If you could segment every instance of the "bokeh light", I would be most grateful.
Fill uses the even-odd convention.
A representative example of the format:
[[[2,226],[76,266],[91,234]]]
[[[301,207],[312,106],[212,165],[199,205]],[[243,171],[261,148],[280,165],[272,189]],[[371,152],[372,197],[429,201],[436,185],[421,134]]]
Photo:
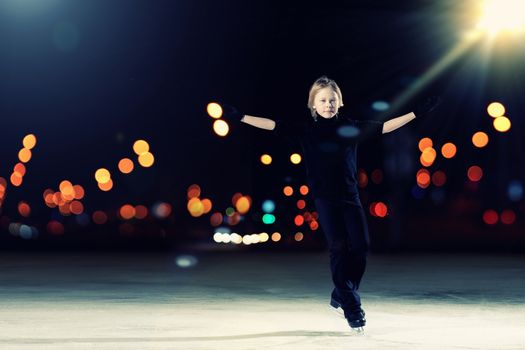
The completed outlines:
[[[26,172],[26,168],[24,164],[19,162],[14,166],[13,171],[20,174],[22,177],[25,176]]]
[[[262,204],[262,210],[266,213],[273,213],[276,207],[275,204],[275,202],[271,200],[265,200]]]
[[[260,158],[261,163],[265,165],[270,165],[272,162],[272,158],[271,156],[267,154],[263,154]]]
[[[167,218],[171,213],[172,211],[172,206],[168,203],[162,202],[158,202],[153,205],[151,211],[152,213],[156,218],[163,219]]]
[[[296,165],[301,163],[302,158],[300,154],[296,153],[295,153],[290,156],[290,161],[294,164]]]
[[[243,196],[239,198],[236,203],[235,206],[237,210],[240,214],[246,214],[250,209],[251,204],[249,198],[245,196]]]
[[[31,212],[31,209],[28,203],[24,201],[20,201],[18,205],[18,211],[21,216],[26,217],[26,218],[30,216]]]
[[[483,173],[482,169],[478,166],[472,166],[468,168],[467,175],[469,179],[469,180],[475,182],[480,181],[483,175]]]
[[[296,215],[294,219],[294,222],[296,226],[300,226],[304,224],[304,217],[301,215]]]
[[[200,197],[201,193],[201,189],[199,185],[195,184],[193,184],[189,186],[187,190],[187,195],[188,199],[194,198],[195,197]]]
[[[274,232],[273,234],[272,232],[271,239],[273,242],[277,242],[281,240],[281,234],[278,232]]]
[[[275,223],[276,218],[275,217],[273,214],[264,214],[262,218],[263,223],[266,224],[271,224]]]
[[[144,140],[138,140],[134,142],[133,147],[134,152],[139,156],[144,153],[149,152],[150,147],[148,143]]]
[[[223,137],[227,135],[229,132],[229,125],[223,120],[216,120],[213,124],[213,129],[215,133],[219,136]]]
[[[305,196],[309,193],[309,189],[307,185],[304,185],[300,186],[300,187],[299,191],[301,195]]]
[[[515,222],[516,218],[516,214],[515,213],[513,210],[505,210],[501,213],[500,218],[502,223],[506,225],[511,225]]]
[[[209,116],[215,119],[217,119],[221,117],[223,113],[223,109],[222,108],[219,104],[215,102],[210,102],[212,103],[208,103],[207,108],[207,112]]]
[[[304,236],[302,232],[297,232],[294,236],[295,241],[299,242],[303,240]]]
[[[285,196],[292,196],[293,194],[293,188],[290,186],[285,186],[283,189],[283,194],[284,192]]]
[[[358,184],[360,188],[364,188],[367,186],[368,182],[368,177],[366,173],[363,169],[359,169],[358,172]]]
[[[100,184],[104,184],[109,182],[111,180],[111,176],[109,171],[108,170],[104,168],[99,168],[95,173],[95,177],[96,181]]]
[[[446,174],[442,171],[439,170],[439,171],[434,172],[432,176],[432,184],[433,182],[434,186],[439,187],[443,186],[446,182],[447,176],[446,178]]]
[[[106,213],[102,211],[98,210],[92,213],[92,219],[95,224],[101,225],[104,224],[108,221],[108,217]]]
[[[454,144],[449,142],[444,144],[441,149],[441,152],[444,158],[450,159],[454,157],[455,156],[457,152],[457,148]]]
[[[490,210],[486,210],[483,214],[483,221],[488,225],[495,225],[498,221],[498,213],[494,210],[488,209]]]
[[[420,188],[426,188],[430,185],[431,179],[431,177],[429,171],[425,169],[421,169],[417,172],[416,176],[416,180],[417,184]]]
[[[505,113],[505,109],[504,105],[498,102],[493,102],[488,105],[487,110],[488,114],[492,117],[495,118],[503,116]]]
[[[306,202],[305,201],[301,199],[302,200],[298,200],[296,204],[298,209],[302,210],[303,209],[305,208],[306,204]]]
[[[19,151],[18,156],[20,162],[25,163],[29,162],[32,156],[32,153],[30,149],[26,148],[23,148]]]
[[[476,132],[472,137],[472,142],[475,147],[481,148],[485,147],[488,143],[489,139],[488,135],[486,133],[479,131],[481,132]]]
[[[424,138],[423,138],[419,141],[418,146],[420,151],[423,152],[426,148],[433,147],[433,142],[430,138],[426,137]]]
[[[510,200],[516,202],[521,200],[523,196],[523,186],[520,180],[514,180],[509,183],[507,191],[507,194]]]
[[[118,167],[121,172],[125,174],[128,174],[132,172],[134,168],[134,164],[132,160],[128,158],[124,158],[120,160],[118,164]]]
[[[35,147],[37,140],[35,135],[33,134],[27,134],[23,139],[23,144],[24,148],[26,148],[30,150]]]
[[[126,220],[132,219],[135,216],[136,212],[134,206],[133,206],[129,204],[125,204],[119,209],[119,213],[120,217]]]
[[[106,192],[110,191],[113,187],[113,181],[110,179],[109,181],[105,183],[100,183],[99,181],[98,185],[99,189]]]
[[[147,168],[147,167],[151,167],[154,163],[154,159],[155,161],[153,154],[149,152],[145,152],[141,154],[140,154],[138,158],[138,161],[140,165]]]
[[[511,123],[509,119],[506,117],[502,116],[494,119],[493,124],[494,128],[499,132],[507,132],[511,127]]]
[[[383,172],[379,169],[374,169],[371,174],[371,178],[372,182],[376,184],[380,184],[383,180]]]
[[[423,166],[427,167],[431,166],[434,162],[436,158],[436,150],[431,147],[427,147],[429,148],[424,149],[420,157],[420,161]]]

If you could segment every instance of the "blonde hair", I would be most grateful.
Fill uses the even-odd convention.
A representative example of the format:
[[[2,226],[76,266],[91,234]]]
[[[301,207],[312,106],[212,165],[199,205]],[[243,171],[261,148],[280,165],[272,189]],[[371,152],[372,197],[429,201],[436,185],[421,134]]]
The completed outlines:
[[[316,112],[314,108],[314,101],[315,97],[319,90],[329,87],[333,89],[333,90],[337,95],[339,99],[339,104],[338,108],[343,106],[342,94],[339,87],[335,81],[325,76],[322,76],[316,80],[312,85],[309,92],[308,105],[307,105],[311,112],[311,116],[315,118]]]

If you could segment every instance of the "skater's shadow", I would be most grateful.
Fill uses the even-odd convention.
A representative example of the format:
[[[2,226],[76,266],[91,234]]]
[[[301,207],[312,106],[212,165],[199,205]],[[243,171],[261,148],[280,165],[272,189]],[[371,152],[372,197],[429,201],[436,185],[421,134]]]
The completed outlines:
[[[328,332],[299,330],[293,331],[285,331],[247,334],[215,336],[175,337],[110,337],[78,338],[4,338],[0,339],[0,344],[49,344],[72,343],[124,343],[147,342],[178,342],[199,341],[204,342],[208,341],[237,340],[262,338],[281,337],[347,337],[353,334],[350,332]]]

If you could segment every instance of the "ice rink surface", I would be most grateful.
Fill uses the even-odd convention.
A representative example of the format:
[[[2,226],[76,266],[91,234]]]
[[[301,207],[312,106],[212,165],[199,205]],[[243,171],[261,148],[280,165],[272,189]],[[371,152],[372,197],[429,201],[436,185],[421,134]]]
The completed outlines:
[[[327,253],[247,253],[222,252],[195,254],[195,261],[176,254],[110,253],[98,254],[0,253],[0,349],[316,349],[525,349],[525,255],[449,254],[372,255],[360,290],[368,325],[363,336],[352,333],[345,320],[332,311],[328,305],[331,288]]]

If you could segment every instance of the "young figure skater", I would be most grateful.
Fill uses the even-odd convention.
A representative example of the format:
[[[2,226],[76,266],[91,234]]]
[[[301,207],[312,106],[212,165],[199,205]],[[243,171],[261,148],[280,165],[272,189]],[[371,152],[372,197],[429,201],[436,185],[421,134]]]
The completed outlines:
[[[337,309],[341,308],[350,327],[358,332],[362,332],[366,322],[358,290],[365,269],[369,247],[369,235],[365,214],[359,198],[356,159],[357,144],[365,138],[377,136],[397,129],[414,119],[416,114],[410,113],[384,122],[376,121],[357,121],[338,115],[339,108],[343,106],[342,93],[335,81],[323,76],[316,80],[310,88],[308,102],[310,116],[303,121],[295,122],[243,115],[241,121],[253,126],[272,131],[277,135],[294,138],[300,142],[307,171],[307,181],[319,216],[319,220],[329,248],[331,273],[334,286],[331,296],[330,305]]]

